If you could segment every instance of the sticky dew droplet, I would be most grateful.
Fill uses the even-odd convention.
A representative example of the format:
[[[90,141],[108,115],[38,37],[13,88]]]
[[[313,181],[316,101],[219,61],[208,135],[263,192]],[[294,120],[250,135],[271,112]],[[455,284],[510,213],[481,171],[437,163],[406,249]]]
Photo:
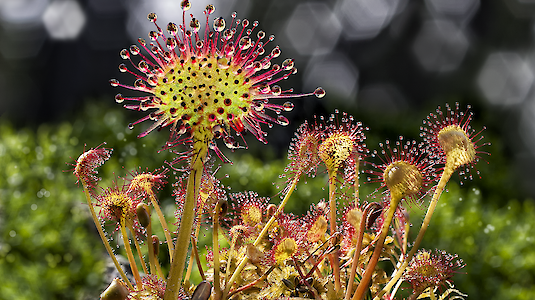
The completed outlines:
[[[325,91],[322,87],[319,87],[314,91],[314,95],[318,98],[322,98],[324,97],[326,93]]]
[[[293,103],[288,101],[289,102],[285,102],[283,105],[283,109],[288,112],[293,110],[294,109],[294,105]]]
[[[152,12],[148,14],[147,18],[149,21],[154,23],[154,21],[155,23],[157,19],[157,15],[153,12]]]

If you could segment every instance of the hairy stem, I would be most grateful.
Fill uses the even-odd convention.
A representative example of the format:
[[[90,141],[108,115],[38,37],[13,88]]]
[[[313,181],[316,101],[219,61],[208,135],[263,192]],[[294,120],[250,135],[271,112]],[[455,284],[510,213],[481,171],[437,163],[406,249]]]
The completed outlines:
[[[125,224],[127,222],[126,221],[123,217],[120,221],[120,228],[123,241],[128,260],[129,260],[130,266],[139,291],[142,287],[141,279],[139,273],[135,259],[133,255],[132,250],[130,246],[130,242],[129,242]]]
[[[151,189],[148,190],[149,197],[158,216],[161,226],[162,226],[168,247],[169,250],[170,260],[172,262],[174,250],[174,246],[173,243],[167,223],[158,203],[156,197]]]
[[[190,164],[190,171],[187,182],[187,187],[184,205],[176,244],[182,246],[174,252],[174,253],[166,288],[164,296],[164,300],[173,300],[177,299],[180,288],[180,284],[186,260],[195,214],[195,208],[199,193],[204,166],[204,162],[206,158],[208,150],[208,143],[204,140],[208,136],[201,136],[201,140],[194,136],[193,154]]]
[[[368,215],[372,210],[374,206],[372,204],[368,204],[365,209],[361,218],[359,226],[358,238],[356,247],[351,268],[349,280],[346,291],[345,300],[349,300],[350,299],[356,274],[356,270],[359,264],[360,253],[362,249],[362,244],[364,232]]]
[[[352,299],[355,300],[359,300],[363,299],[364,295],[367,290],[372,276],[383,249],[384,242],[388,232],[391,222],[393,218],[398,205],[401,200],[401,195],[395,195],[391,194],[391,199],[389,208],[385,216],[382,228],[381,229],[380,235],[376,243],[374,251],[363,276]]]
[[[148,224],[147,229],[147,244],[149,259],[150,270],[150,274],[154,275],[157,274],[155,259],[156,259],[154,251],[154,249],[152,241],[152,221]],[[149,217],[150,215],[150,210],[149,212]]]
[[[421,242],[430,223],[433,214],[436,208],[439,199],[446,185],[450,178],[453,173],[454,169],[446,165],[439,182],[436,187],[431,201],[426,214],[422,223],[420,230],[414,243],[410,251],[407,255],[402,264],[400,268],[396,270],[391,279],[385,287],[378,293],[374,299],[378,300],[379,299],[392,288],[401,277],[404,271],[408,265],[410,261],[418,249]]]
[[[135,236],[135,232],[130,223],[128,227],[132,235],[133,239],[135,243],[136,250],[138,254],[139,259],[142,266],[143,272],[146,274],[148,274],[148,272],[146,264],[143,258],[143,257],[139,243],[136,237]]]
[[[201,263],[200,258],[197,247],[197,239],[194,237],[192,237],[192,253],[196,261],[196,264],[198,268],[198,270],[202,280],[206,280],[206,277],[203,270]]]
[[[212,235],[213,243],[213,251],[214,273],[214,286],[215,300],[221,299],[221,295],[222,293],[220,285],[221,284],[220,279],[220,271],[219,248],[219,217],[221,206],[223,202],[219,201],[217,204],[213,213],[213,231]]]
[[[360,157],[357,153],[356,157],[357,156],[355,160],[355,170],[354,189],[354,195],[355,207],[358,207],[359,203],[359,169]]]
[[[329,194],[330,216],[330,232],[331,236],[335,234],[337,230],[337,226],[336,222],[337,220],[336,199],[335,195],[336,189],[336,182],[337,170],[329,170]],[[340,290],[341,286],[340,277],[339,255],[338,251],[334,251],[329,255],[335,280],[335,289],[336,291]],[[331,241],[331,245],[334,246],[336,242],[336,238]]]
[[[126,276],[122,268],[116,258],[110,245],[100,224],[96,215],[92,201],[84,179],[80,178],[79,180],[81,181],[88,205],[89,206],[91,215],[98,232],[103,243],[118,272],[123,280],[127,285],[130,290],[134,290],[133,286]]]

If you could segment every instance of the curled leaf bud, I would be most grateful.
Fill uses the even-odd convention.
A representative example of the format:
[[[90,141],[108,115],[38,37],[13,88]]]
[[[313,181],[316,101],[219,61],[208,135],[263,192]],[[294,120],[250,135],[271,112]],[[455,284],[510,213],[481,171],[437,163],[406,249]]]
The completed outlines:
[[[379,203],[375,202],[373,202],[369,204],[372,205],[371,209],[369,213],[366,217],[366,225],[367,229],[370,229],[372,227],[376,220],[381,214],[383,210],[383,206]]]
[[[136,211],[139,223],[145,228],[149,226],[151,220],[150,215],[149,209],[146,203],[139,203],[136,208]]]
[[[126,299],[129,293],[128,289],[124,283],[121,279],[115,278],[108,287],[102,294],[101,292],[100,299],[103,300],[122,300]]]
[[[159,250],[160,241],[157,235],[153,235],[152,238],[152,244],[155,256],[158,256]]]
[[[269,204],[266,209],[267,213],[266,211],[266,216],[267,218],[271,218],[276,212],[277,210],[277,206],[274,204]]]
[[[196,288],[193,293],[191,299],[192,300],[207,300],[209,299],[211,294],[212,286],[209,282],[205,281],[202,281]]]
[[[220,200],[219,200],[216,207],[216,213],[218,213],[220,218],[223,217],[227,214],[228,210],[228,202],[226,199],[222,199]],[[217,210],[218,208],[219,210],[218,212]]]

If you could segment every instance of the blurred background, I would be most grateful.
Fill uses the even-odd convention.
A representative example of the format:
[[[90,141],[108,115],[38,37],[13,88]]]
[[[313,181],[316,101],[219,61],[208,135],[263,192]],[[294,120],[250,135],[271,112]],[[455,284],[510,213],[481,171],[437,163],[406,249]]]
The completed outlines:
[[[482,173],[471,182],[456,177],[444,202],[448,204],[425,240],[427,246],[459,253],[469,266],[455,278],[460,290],[469,294],[471,299],[533,299],[535,295],[535,254],[532,248],[535,210],[531,199],[535,196],[535,66],[535,0],[348,0],[312,1],[192,0],[191,14],[202,20],[204,7],[213,3],[217,9],[210,19],[223,15],[228,21],[233,10],[242,18],[260,21],[260,29],[276,36],[275,43],[283,49],[280,61],[288,57],[295,59],[299,72],[280,84],[284,89],[293,87],[297,93],[312,92],[318,85],[326,89],[328,95],[321,100],[311,97],[295,100],[295,109],[287,116],[293,121],[287,128],[275,127],[268,132],[269,150],[249,137],[250,150],[227,154],[236,163],[224,171],[231,174],[228,184],[235,190],[254,189],[264,196],[274,196],[278,191],[272,183],[282,171],[289,142],[296,127],[315,114],[331,114],[336,108],[349,113],[369,127],[368,148],[375,149],[378,142],[403,136],[417,140],[422,120],[439,106],[460,102],[462,110],[470,104],[474,113],[473,127],[477,130],[487,127],[483,134],[492,145],[481,148],[481,161],[476,168]],[[113,101],[116,93],[125,91],[112,88],[107,81],[113,77],[128,83],[134,79],[119,72],[117,67],[122,61],[118,53],[155,28],[146,18],[149,11],[158,13],[158,24],[163,27],[169,22],[181,23],[182,13],[179,0],[0,0],[0,275],[0,299],[61,299],[89,299],[98,296],[102,282],[100,272],[105,266],[103,248],[93,231],[82,196],[64,162],[77,157],[86,147],[94,147],[104,141],[117,150],[113,158],[101,172],[112,176],[122,168],[132,170],[138,166],[156,168],[170,155],[156,152],[168,136],[164,131],[139,140],[135,138],[147,125],[141,124],[131,131],[125,126],[143,115],[126,111]],[[310,199],[313,187],[300,189],[300,197],[308,201],[294,208],[299,212],[318,199]],[[246,179],[258,169],[265,179],[253,183]],[[270,160],[269,170],[263,165]]]

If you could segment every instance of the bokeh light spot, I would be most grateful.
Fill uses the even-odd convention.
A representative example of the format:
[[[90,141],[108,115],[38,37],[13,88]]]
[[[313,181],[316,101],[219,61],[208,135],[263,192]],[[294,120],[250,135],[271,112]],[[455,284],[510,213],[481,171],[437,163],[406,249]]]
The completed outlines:
[[[77,1],[54,1],[48,6],[43,15],[43,21],[46,29],[51,38],[61,40],[75,39],[79,35],[85,24],[86,20],[85,14]]]

